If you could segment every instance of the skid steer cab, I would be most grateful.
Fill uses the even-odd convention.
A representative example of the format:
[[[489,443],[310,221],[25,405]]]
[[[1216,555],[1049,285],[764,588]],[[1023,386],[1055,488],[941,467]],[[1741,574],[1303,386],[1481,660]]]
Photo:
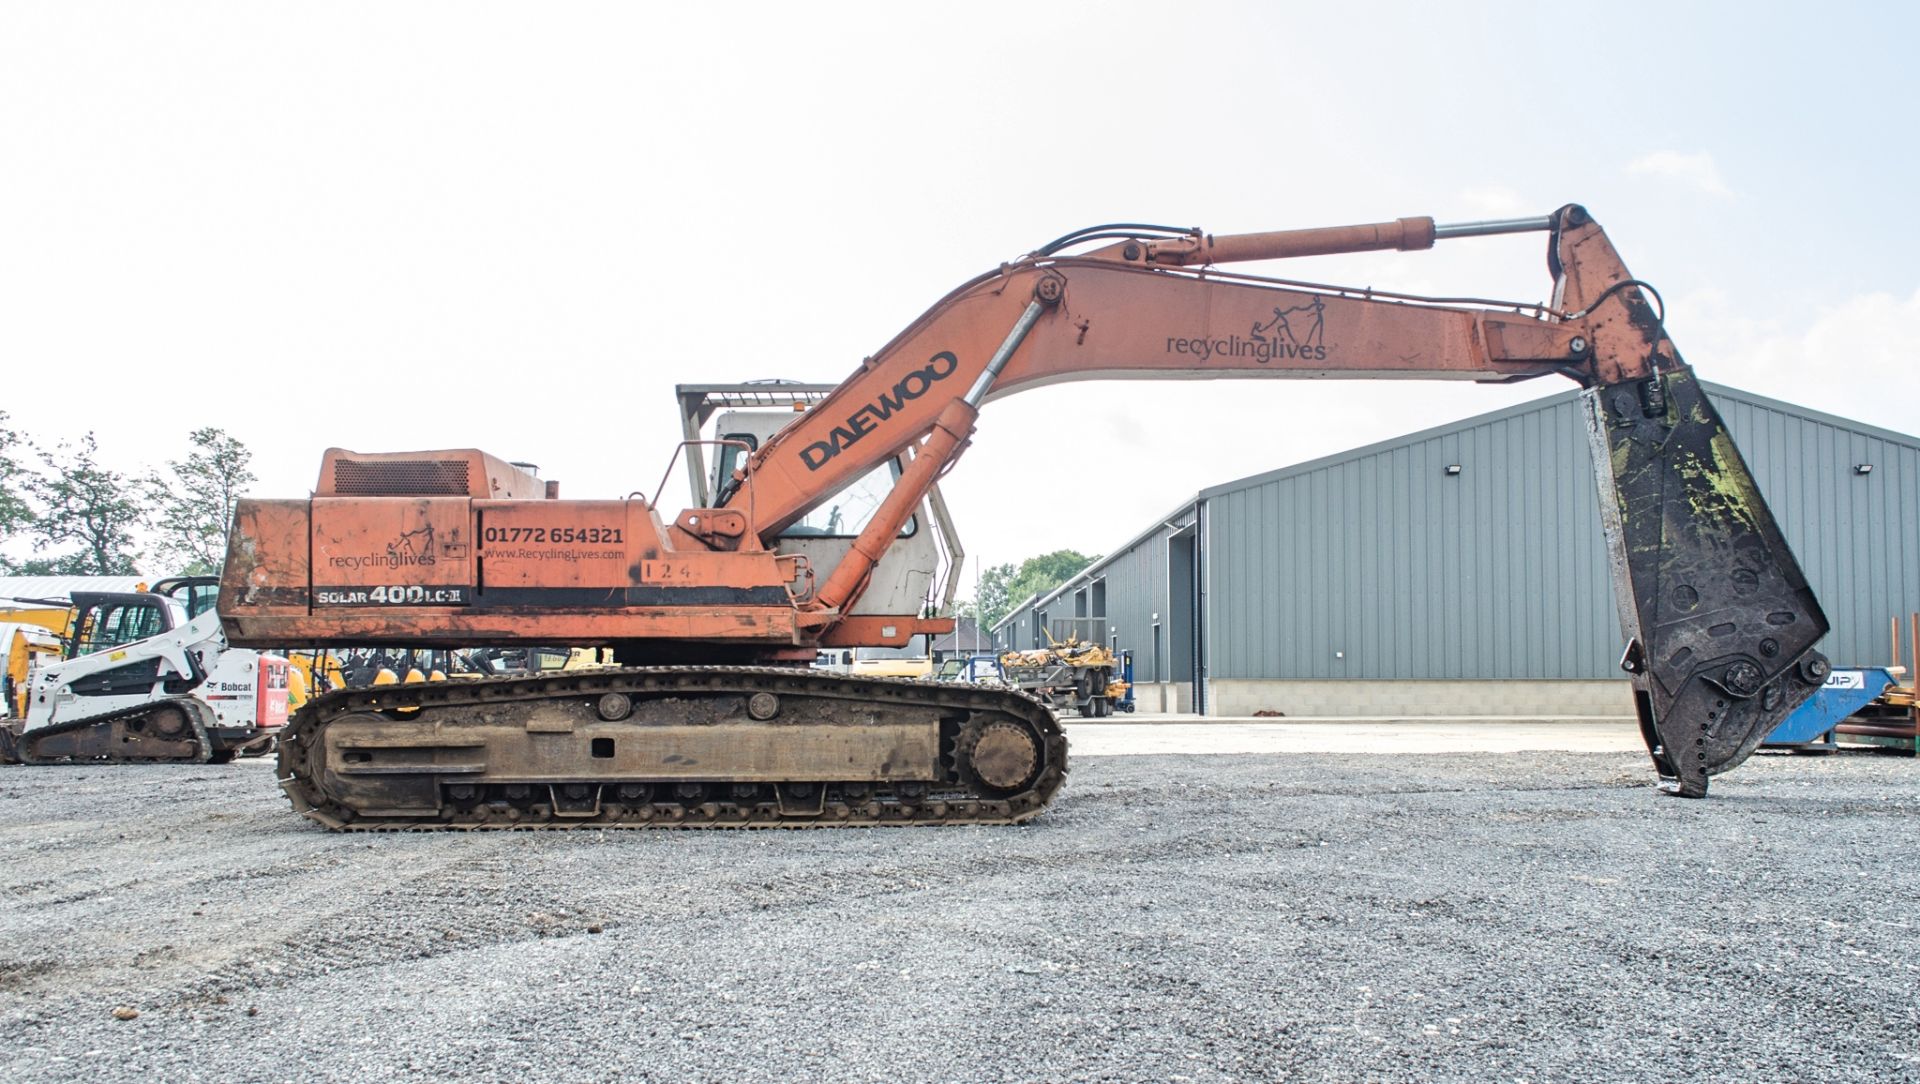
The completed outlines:
[[[42,668],[28,687],[24,719],[11,722],[0,738],[0,750],[11,762],[33,764],[72,762],[219,762],[268,752],[288,716],[288,661],[281,656],[228,646],[215,607],[219,581],[209,576],[163,580],[147,593],[74,593],[74,626],[60,662]]]

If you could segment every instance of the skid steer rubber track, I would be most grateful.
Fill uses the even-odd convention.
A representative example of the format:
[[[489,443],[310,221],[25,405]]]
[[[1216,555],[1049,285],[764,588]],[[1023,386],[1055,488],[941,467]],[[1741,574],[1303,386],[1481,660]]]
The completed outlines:
[[[15,735],[11,740],[11,758],[21,764],[38,765],[69,763],[205,763],[213,757],[213,745],[205,728],[211,714],[195,701],[182,698],[144,704],[39,728]]]
[[[850,676],[797,668],[720,666],[607,669],[467,682],[393,685],[328,693],[300,708],[280,737],[279,779],[297,811],[333,830],[404,830],[650,827],[798,827],[1022,823],[1040,814],[1058,790],[1066,773],[1067,741],[1051,709],[1023,692],[990,686]]]

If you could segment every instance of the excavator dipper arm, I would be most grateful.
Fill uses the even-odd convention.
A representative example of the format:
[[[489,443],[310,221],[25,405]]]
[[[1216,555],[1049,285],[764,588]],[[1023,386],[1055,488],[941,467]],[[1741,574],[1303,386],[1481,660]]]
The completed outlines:
[[[1828,625],[1727,430],[1668,337],[1651,288],[1632,277],[1599,226],[1577,205],[1540,218],[1441,227],[1424,218],[1352,227],[1227,236],[1134,227],[1086,232],[1086,239],[1122,237],[1103,249],[1069,256],[1076,234],[959,287],[866,361],[838,390],[757,451],[722,503],[752,509],[762,545],[848,482],[913,445],[913,461],[809,606],[845,613],[914,507],[967,446],[979,407],[991,397],[1059,381],[1107,377],[1445,377],[1502,382],[1559,373],[1583,385],[1625,648],[1623,659],[1650,754],[1669,792],[1702,797],[1709,776],[1735,766],[1826,678],[1827,661],[1812,649]],[[1339,252],[1428,248],[1439,238],[1538,230],[1549,233],[1555,295],[1548,306],[1383,294],[1227,273],[1217,264]]]

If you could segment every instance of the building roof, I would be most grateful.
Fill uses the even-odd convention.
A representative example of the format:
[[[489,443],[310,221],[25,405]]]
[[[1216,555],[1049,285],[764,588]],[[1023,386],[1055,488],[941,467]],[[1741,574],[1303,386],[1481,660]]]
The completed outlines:
[[[1012,607],[1002,619],[993,626],[990,632],[996,634],[1005,626],[1016,618],[1022,611],[1027,609],[1041,596],[1037,593],[1030,595]]]
[[[1331,465],[1422,442],[1491,423],[1538,412],[1546,412],[1581,397],[1583,390],[1576,388],[1537,399],[1298,463],[1204,488],[1195,497],[1202,500],[1321,470]],[[1735,401],[1840,427],[1880,439],[1920,449],[1920,437],[1903,434],[1704,380],[1699,383],[1712,402]]]
[[[24,600],[68,600],[74,591],[113,592],[133,592],[141,590],[153,581],[153,577],[135,576],[0,576],[0,597]]]

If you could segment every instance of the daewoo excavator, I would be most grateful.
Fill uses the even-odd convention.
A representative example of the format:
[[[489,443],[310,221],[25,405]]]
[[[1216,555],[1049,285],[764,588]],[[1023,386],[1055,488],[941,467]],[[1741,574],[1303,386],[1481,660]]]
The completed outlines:
[[[1667,334],[1657,291],[1631,276],[1601,228],[1577,205],[1536,218],[1437,226],[1431,218],[1233,236],[1133,223],[1081,229],[957,287],[774,436],[722,447],[731,468],[707,502],[666,521],[650,500],[559,500],[556,485],[475,450],[362,455],[330,449],[312,499],[240,502],[219,605],[234,645],[609,644],[620,668],[537,677],[345,690],[317,698],[295,715],[281,741],[281,782],[298,810],[332,828],[831,825],[1020,822],[1038,815],[1064,781],[1067,745],[1050,710],[1014,690],[832,674],[803,668],[820,647],[895,645],[952,623],[922,616],[921,595],[900,588],[926,570],[889,562],[931,488],[962,452],[988,399],[1052,382],[1099,377],[1425,377],[1507,382],[1558,374],[1582,385],[1631,682],[1643,734],[1665,791],[1697,798],[1825,680],[1827,663],[1812,647],[1829,627],[1738,451]],[[1544,231],[1555,288],[1547,304],[1428,298],[1232,273],[1225,264],[1321,254],[1430,248],[1438,239]]]

